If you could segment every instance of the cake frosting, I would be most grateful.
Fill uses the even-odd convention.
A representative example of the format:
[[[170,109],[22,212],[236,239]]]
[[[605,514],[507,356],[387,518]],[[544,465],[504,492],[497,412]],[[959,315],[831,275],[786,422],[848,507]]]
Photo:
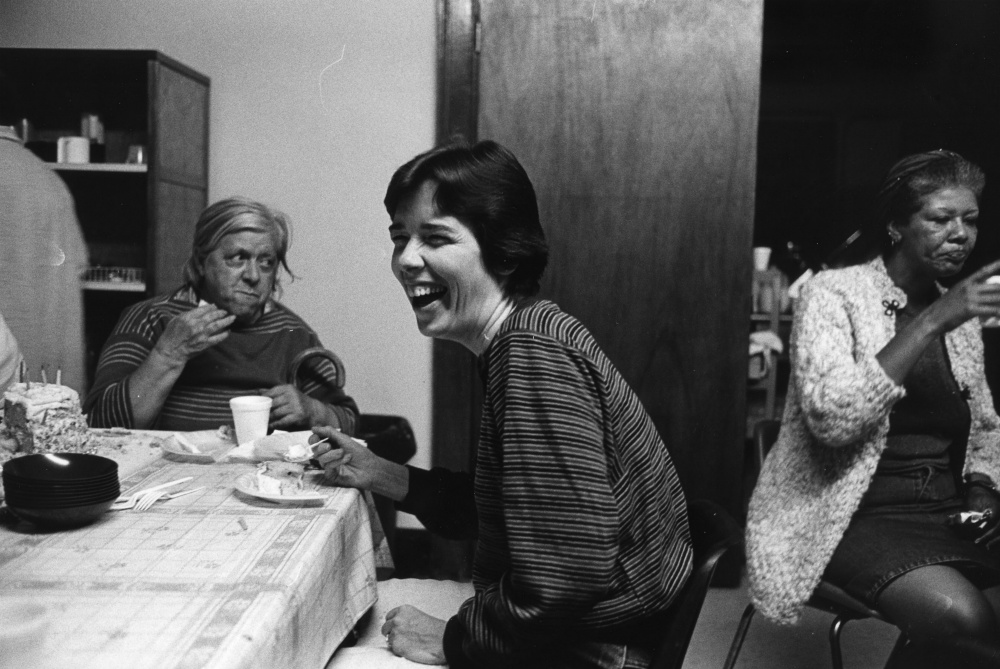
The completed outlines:
[[[298,464],[276,461],[261,462],[256,473],[257,488],[260,492],[273,495],[297,495],[303,492],[304,467]]]
[[[41,452],[87,452],[91,440],[86,419],[82,412],[78,393],[71,388],[57,384],[37,383],[14,383],[3,395],[3,422],[0,426],[0,460],[6,460],[13,456]]]

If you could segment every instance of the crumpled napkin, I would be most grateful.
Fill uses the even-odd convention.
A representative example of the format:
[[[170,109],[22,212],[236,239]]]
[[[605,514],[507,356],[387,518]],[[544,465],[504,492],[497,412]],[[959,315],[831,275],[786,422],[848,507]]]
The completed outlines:
[[[309,430],[290,432],[275,430],[272,434],[257,440],[240,444],[227,454],[227,460],[245,460],[255,462],[270,460],[285,460],[290,448],[301,446],[307,453],[311,455],[309,440],[313,433]]]
[[[305,461],[312,457],[313,446],[308,441],[314,433],[310,430],[291,432],[276,430],[271,434],[260,439],[240,444],[225,454],[226,461],[259,462],[271,460],[300,461]],[[353,438],[355,442],[362,446],[367,446],[366,442],[360,439]]]
[[[766,376],[770,365],[770,353],[779,354],[783,352],[784,346],[780,336],[771,330],[763,330],[750,333],[749,349],[750,363],[748,374],[750,379],[757,380]]]

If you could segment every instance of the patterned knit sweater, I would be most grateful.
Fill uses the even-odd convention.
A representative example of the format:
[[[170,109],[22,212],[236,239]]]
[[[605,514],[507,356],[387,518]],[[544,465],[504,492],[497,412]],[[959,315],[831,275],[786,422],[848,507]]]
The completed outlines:
[[[690,574],[692,553],[682,488],[669,455],[641,403],[581,323],[542,299],[516,311],[506,320],[481,361],[486,390],[475,477],[479,532],[473,574],[476,593],[449,622],[445,637],[446,656],[453,669],[468,667],[615,667],[606,642],[627,641],[634,626],[667,609]]]
[[[229,337],[189,360],[162,407],[154,427],[163,430],[191,430],[214,429],[232,422],[229,399],[286,383],[291,364],[300,351],[321,346],[319,338],[301,318],[275,300],[272,307],[252,325],[231,328]],[[129,387],[129,376],[147,358],[173,316],[195,309],[199,298],[191,288],[185,288],[140,302],[125,310],[104,348],[96,371],[94,384],[83,406],[93,427],[134,427]],[[339,427],[347,434],[354,434],[358,410],[356,404],[342,389],[343,380],[331,361],[314,356],[304,363],[298,374],[301,392],[330,406],[337,418]]]
[[[778,623],[794,623],[819,580],[868,487],[887,441],[890,409],[906,392],[889,378],[875,357],[895,334],[894,306],[906,306],[906,295],[889,278],[881,257],[866,264],[822,272],[805,285],[797,307],[790,345],[792,369],[782,428],[776,444],[765,462],[750,503],[746,542],[751,598],[757,610]],[[972,319],[944,336],[955,381],[967,394],[972,420],[964,472],[980,472],[1000,483],[1000,425],[985,376],[981,331],[978,319]]]

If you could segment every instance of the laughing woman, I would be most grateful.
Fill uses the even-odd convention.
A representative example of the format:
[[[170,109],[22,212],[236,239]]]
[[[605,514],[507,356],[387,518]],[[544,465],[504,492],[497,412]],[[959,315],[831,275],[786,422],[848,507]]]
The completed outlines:
[[[646,667],[662,630],[661,619],[689,575],[692,556],[683,495],[670,456],[639,401],[582,324],[549,301],[534,298],[548,255],[532,183],[514,155],[494,142],[436,148],[406,163],[393,175],[385,199],[393,244],[392,269],[409,299],[421,334],[458,342],[477,355],[486,392],[474,480],[442,470],[424,471],[383,461],[330,429],[315,428],[319,437],[335,438],[335,447],[319,456],[330,477],[342,485],[371,489],[397,500],[397,508],[416,514],[429,528],[451,537],[478,536],[473,573],[475,593],[449,621],[437,620],[408,605],[389,612],[383,630],[394,653],[416,661],[462,667]]]

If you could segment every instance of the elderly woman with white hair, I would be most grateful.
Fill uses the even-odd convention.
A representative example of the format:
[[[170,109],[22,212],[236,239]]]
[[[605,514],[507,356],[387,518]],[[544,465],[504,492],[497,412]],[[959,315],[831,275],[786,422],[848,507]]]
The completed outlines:
[[[184,269],[185,285],[171,292],[138,303],[125,310],[102,352],[92,389],[83,405],[92,426],[184,430],[212,429],[231,422],[229,399],[239,395],[262,394],[272,398],[271,427],[284,429],[329,425],[353,435],[358,413],[356,404],[343,390],[343,371],[331,356],[309,354],[324,352],[316,334],[301,318],[277,301],[281,267],[291,274],[285,258],[289,245],[289,225],[284,215],[260,203],[241,198],[229,198],[206,207],[196,223],[192,253]],[[298,383],[289,378],[290,372],[307,356],[297,375]]]

